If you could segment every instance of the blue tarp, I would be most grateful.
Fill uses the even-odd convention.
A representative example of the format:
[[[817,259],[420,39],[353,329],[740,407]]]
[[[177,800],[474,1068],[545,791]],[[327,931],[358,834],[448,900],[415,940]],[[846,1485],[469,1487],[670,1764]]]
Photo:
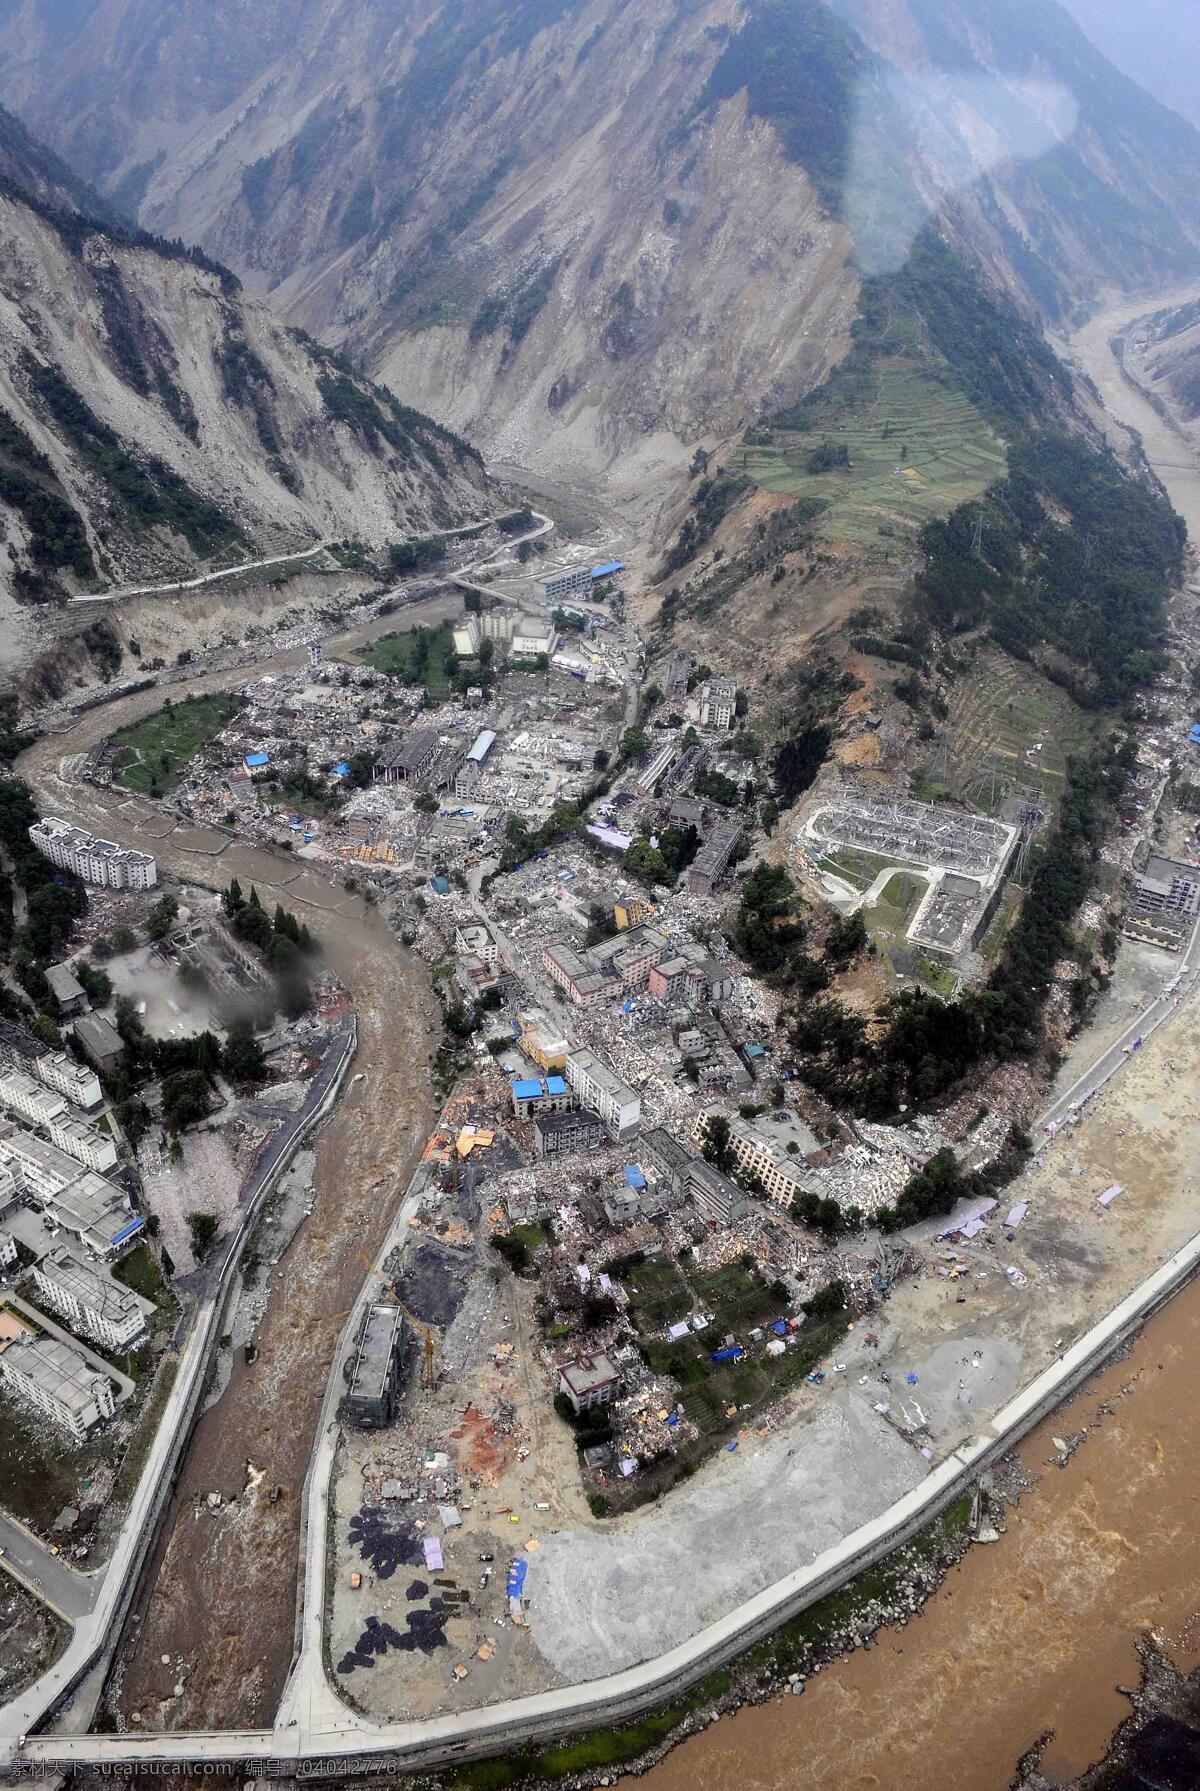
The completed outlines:
[[[527,1573],[527,1560],[523,1557],[515,1557],[510,1563],[507,1580],[507,1594],[511,1597],[520,1597]]]
[[[636,1190],[643,1190],[646,1186],[646,1179],[638,1164],[627,1164],[624,1168],[624,1178],[627,1186]]]
[[[773,1333],[780,1336],[786,1336],[788,1331],[788,1327],[785,1321],[774,1321],[770,1327]]]
[[[1200,742],[1200,723],[1192,723],[1189,729],[1189,738],[1195,742]]]
[[[739,1346],[735,1345],[723,1348],[711,1354],[711,1360],[715,1363],[724,1363],[741,1360],[745,1351]]]
[[[334,774],[340,778],[344,778],[350,774],[350,767],[348,763],[344,762],[339,762],[333,768]]]

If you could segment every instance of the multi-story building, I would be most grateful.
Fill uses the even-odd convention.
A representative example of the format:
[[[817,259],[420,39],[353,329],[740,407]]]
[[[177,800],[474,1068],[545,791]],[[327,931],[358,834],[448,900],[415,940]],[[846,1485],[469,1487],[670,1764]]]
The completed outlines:
[[[589,952],[580,952],[568,944],[555,944],[543,947],[542,964],[553,981],[564,990],[575,1005],[589,1008],[611,999],[621,992],[622,985],[620,975],[613,968],[596,966]]]
[[[565,1078],[578,1097],[579,1105],[597,1113],[612,1137],[617,1138],[627,1137],[638,1128],[641,1117],[640,1097],[589,1049],[581,1047],[570,1050]]]
[[[745,1197],[736,1184],[660,1126],[648,1131],[639,1142],[639,1155],[642,1165],[678,1199],[689,1198],[694,1202],[701,1217],[711,1225],[727,1228],[735,1222],[745,1208]]]
[[[522,1053],[544,1071],[565,1072],[569,1046],[567,1040],[553,1024],[543,1010],[531,1009],[519,1012],[520,1042]]]
[[[453,625],[452,636],[455,653],[463,658],[471,658],[478,654],[481,641],[480,621],[478,615],[469,612]]]
[[[588,1007],[647,986],[652,968],[671,946],[667,935],[648,925],[637,925],[581,952],[568,944],[547,945],[542,952],[543,967],[576,1005]]]
[[[0,1073],[0,1101],[8,1110],[37,1125],[45,1126],[67,1112],[67,1103],[64,1097],[31,1077],[22,1070],[8,1068]]]
[[[348,1386],[346,1412],[350,1421],[363,1428],[377,1427],[391,1423],[400,1386],[403,1360],[404,1318],[397,1306],[383,1303],[371,1306],[365,1315],[354,1356],[347,1369]]]
[[[32,1124],[43,1128],[57,1148],[92,1170],[103,1172],[116,1166],[119,1157],[112,1137],[89,1126],[72,1112],[63,1096],[19,1070],[7,1069],[0,1073],[0,1103]]]
[[[438,733],[432,729],[413,729],[381,754],[373,769],[373,780],[388,783],[416,783],[429,772],[442,749]]]
[[[620,1379],[617,1369],[606,1355],[600,1354],[593,1356],[583,1356],[560,1366],[558,1377],[558,1391],[565,1394],[577,1414],[589,1408],[613,1402],[620,1394]]]
[[[15,1239],[6,1231],[0,1229],[0,1272],[6,1271],[17,1263],[18,1253]]]
[[[804,1166],[806,1157],[819,1148],[817,1141],[802,1122],[786,1111],[774,1120],[746,1120],[714,1103],[706,1108],[697,1121],[693,1135],[699,1143],[706,1138],[710,1121],[719,1116],[728,1120],[730,1149],[739,1170],[758,1179],[767,1196],[780,1205],[787,1206],[806,1185]]]
[[[604,1142],[605,1132],[603,1124],[598,1115],[583,1108],[539,1113],[533,1124],[533,1140],[536,1153],[543,1157],[571,1154],[579,1151],[596,1149]]]
[[[143,852],[120,847],[116,843],[98,838],[59,818],[45,817],[29,829],[29,837],[38,851],[57,867],[71,872],[90,884],[117,889],[146,890],[157,884],[157,868],[153,857]]]
[[[92,1368],[78,1350],[59,1340],[23,1332],[0,1348],[0,1380],[21,1400],[39,1410],[76,1442],[82,1442],[92,1430],[113,1416],[115,1408],[113,1385],[107,1376]]]
[[[553,604],[568,598],[577,596],[587,598],[591,596],[593,585],[591,569],[580,567],[557,573],[544,581],[545,598],[548,603]]]
[[[523,1121],[536,1114],[561,1112],[576,1106],[574,1094],[561,1075],[551,1074],[544,1077],[515,1079],[510,1087],[514,1113]]]
[[[88,1059],[101,1074],[107,1074],[116,1069],[124,1050],[124,1042],[116,1028],[103,1014],[92,1012],[78,1017],[73,1026],[75,1039]]]
[[[736,715],[737,686],[732,679],[717,677],[709,680],[700,687],[694,707],[698,713],[698,718],[702,727],[727,730],[732,728]]]
[[[507,644],[512,638],[516,617],[511,609],[495,608],[483,612],[479,617],[482,639]]]
[[[33,1072],[49,1088],[62,1095],[74,1105],[89,1111],[102,1103],[103,1093],[98,1077],[92,1069],[78,1063],[64,1052],[38,1056],[33,1062]]]
[[[557,631],[550,619],[532,615],[522,615],[515,624],[509,646],[510,656],[515,659],[526,658],[533,659],[544,655],[548,658],[553,653],[558,642]]]
[[[11,1125],[0,1129],[0,1163],[9,1165],[14,1171],[23,1191],[40,1203],[60,1195],[79,1178],[80,1170],[77,1162],[56,1146],[28,1132]]]
[[[85,1011],[88,1004],[86,992],[68,963],[48,965],[45,972],[47,982],[54,997],[60,1017],[69,1018]]]
[[[65,1246],[60,1246],[43,1258],[33,1269],[34,1281],[42,1300],[65,1319],[72,1328],[81,1331],[103,1346],[125,1353],[147,1336],[147,1321],[155,1306],[126,1287],[97,1272],[71,1253]]]
[[[475,955],[493,970],[499,965],[499,949],[498,944],[489,927],[483,922],[467,922],[456,926],[454,946],[457,955]]]
[[[707,895],[712,894],[733,857],[742,839],[742,828],[736,820],[730,820],[719,827],[702,847],[688,871],[688,892]]]

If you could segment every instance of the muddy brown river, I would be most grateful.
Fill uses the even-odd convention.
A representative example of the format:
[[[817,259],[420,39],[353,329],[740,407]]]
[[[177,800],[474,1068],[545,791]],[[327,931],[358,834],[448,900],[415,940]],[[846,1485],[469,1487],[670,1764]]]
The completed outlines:
[[[1195,1283],[1149,1324],[1127,1359],[1112,1365],[1027,1439],[1018,1454],[1037,1479],[995,1545],[972,1547],[919,1615],[812,1678],[803,1694],[747,1709],[682,1745],[638,1783],[647,1791],[866,1791],[954,1786],[956,1791],[1007,1791],[1022,1755],[1049,1734],[1040,1769],[1051,1784],[1065,1785],[1102,1757],[1131,1704],[1118,1688],[1139,1682],[1138,1640],[1152,1633],[1182,1670],[1200,1665],[1200,1426],[1196,1421],[1196,1355],[1200,1340],[1200,1283]],[[1069,344],[1116,417],[1138,429],[1175,505],[1200,543],[1200,473],[1186,470],[1193,453],[1123,377],[1107,345],[1114,332],[1160,305],[1196,296],[1194,288],[1158,301],[1123,305],[1093,320]],[[1082,1428],[1101,1406],[1110,1406],[1064,1469],[1056,1466],[1052,1436]]]

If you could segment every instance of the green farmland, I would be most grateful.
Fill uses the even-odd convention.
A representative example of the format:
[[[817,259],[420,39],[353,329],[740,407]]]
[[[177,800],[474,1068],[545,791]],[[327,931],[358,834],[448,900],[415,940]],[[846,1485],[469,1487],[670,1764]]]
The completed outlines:
[[[927,369],[909,364],[884,364],[876,365],[871,391],[843,415],[799,434],[781,431],[770,446],[745,446],[734,459],[733,470],[745,471],[763,488],[790,496],[821,496],[831,504],[818,525],[823,535],[849,540],[878,560],[898,562],[907,557],[914,530],[978,495],[1006,472],[1005,445],[973,403]],[[849,450],[850,467],[809,474],[805,463],[824,440]]]
[[[112,736],[114,781],[135,792],[153,797],[167,796],[179,785],[197,753],[223,730],[243,706],[241,697],[220,691],[209,695],[189,697],[121,729]]]

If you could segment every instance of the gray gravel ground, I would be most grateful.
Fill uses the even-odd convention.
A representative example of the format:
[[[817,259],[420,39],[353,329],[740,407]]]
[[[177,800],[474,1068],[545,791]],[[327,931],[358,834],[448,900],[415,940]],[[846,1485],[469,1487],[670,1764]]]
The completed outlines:
[[[573,1682],[620,1670],[668,1650],[749,1596],[812,1559],[917,1484],[928,1470],[920,1455],[857,1392],[837,1390],[805,1428],[722,1454],[690,1487],[675,1490],[668,1501],[602,1533],[565,1531],[546,1537],[530,1559],[526,1587],[533,1641],[555,1669]]]

